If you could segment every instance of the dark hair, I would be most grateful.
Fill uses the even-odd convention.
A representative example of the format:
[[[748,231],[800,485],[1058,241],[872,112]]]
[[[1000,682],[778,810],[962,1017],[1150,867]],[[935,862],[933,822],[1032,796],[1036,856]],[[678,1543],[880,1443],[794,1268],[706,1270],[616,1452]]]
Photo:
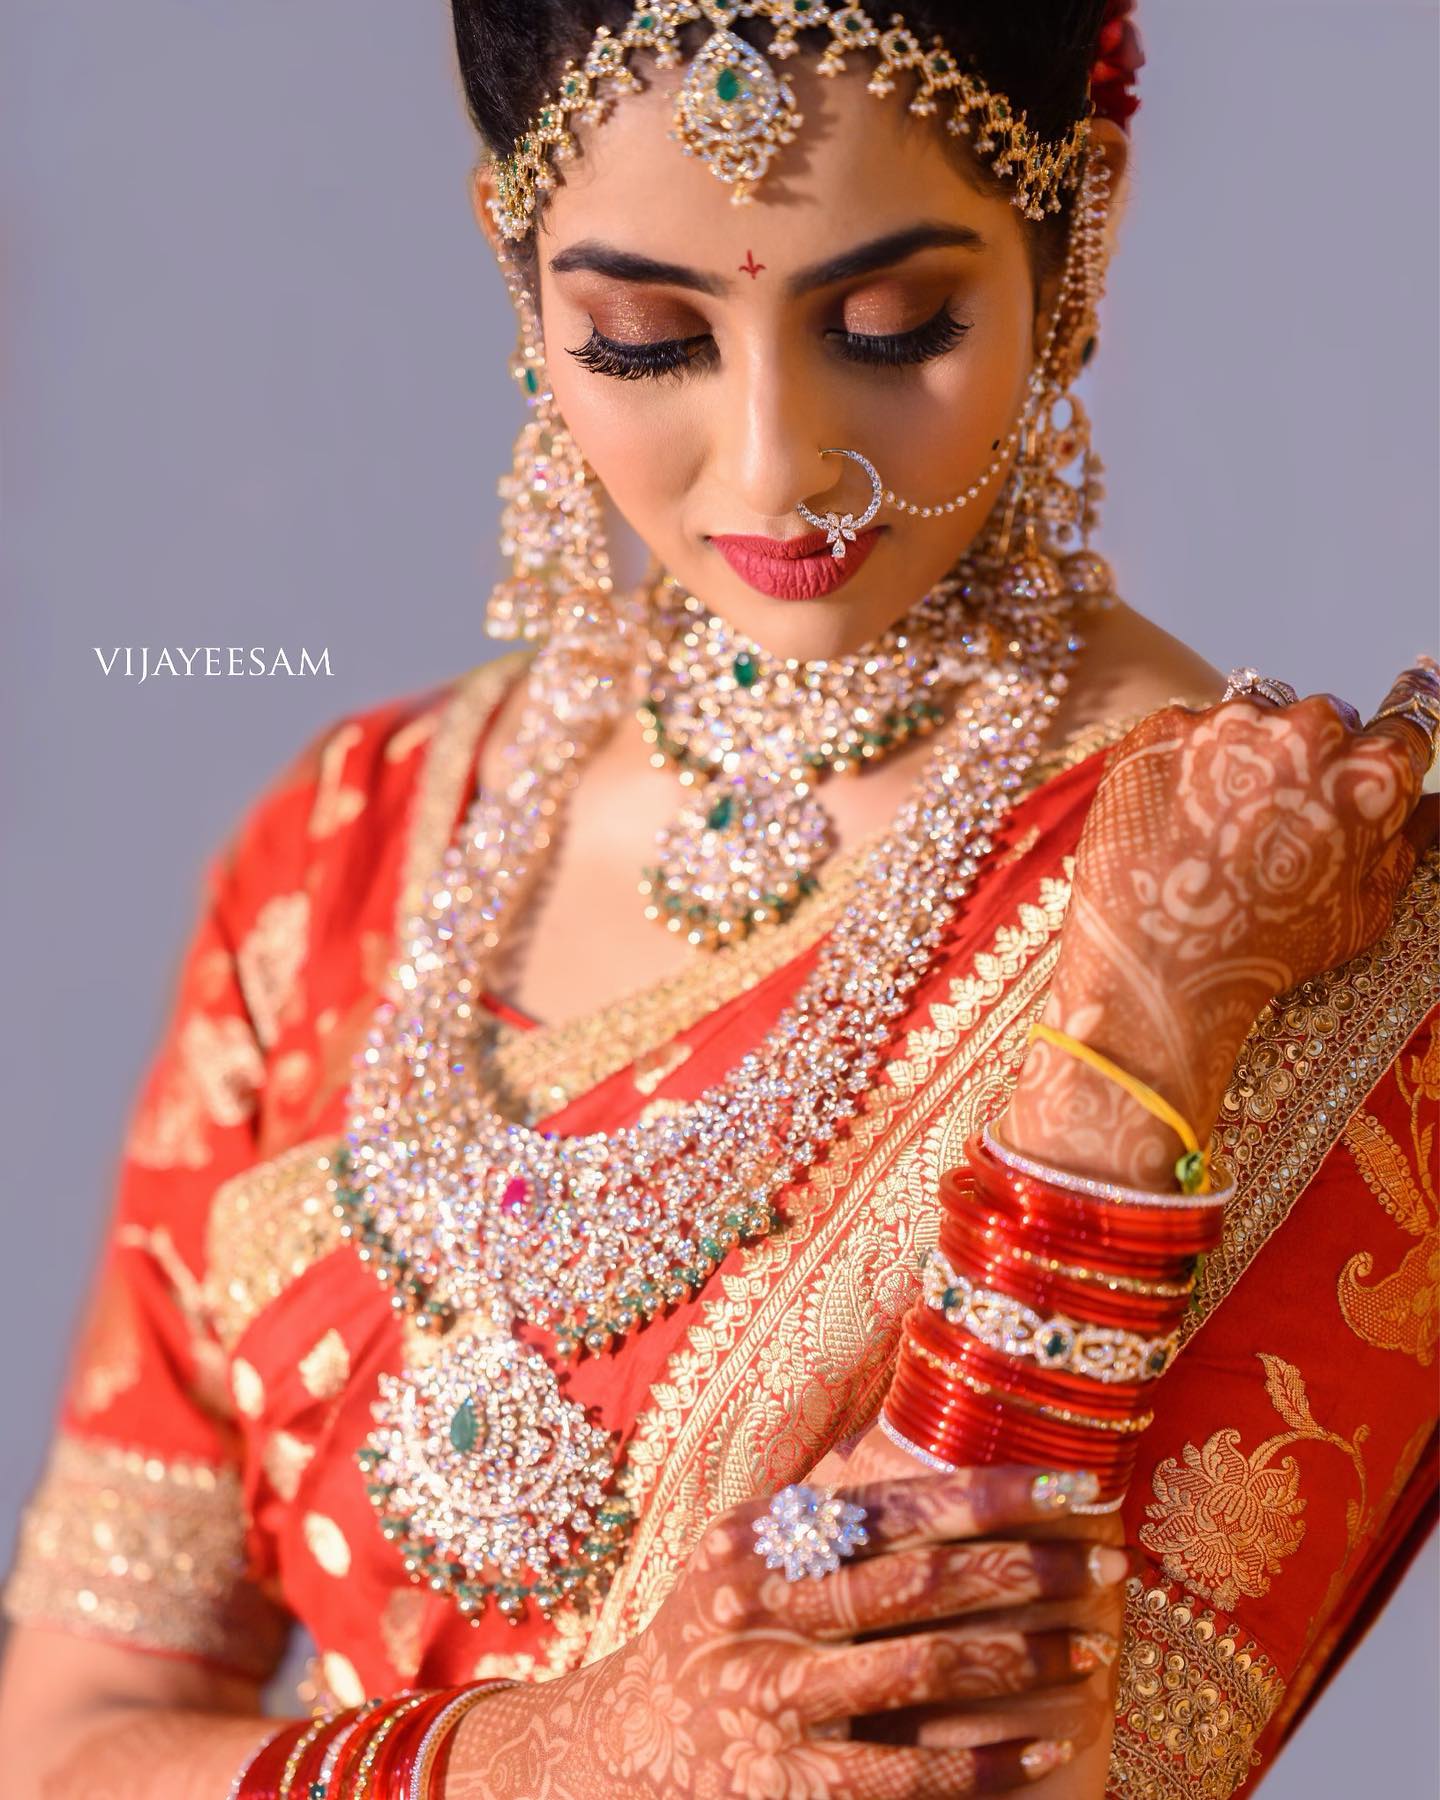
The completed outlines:
[[[1089,79],[1106,0],[923,0],[908,0],[905,22],[923,42],[938,34],[956,56],[972,59],[987,81],[1027,115],[1031,127],[1048,138],[1061,138],[1086,110]],[[469,117],[489,149],[500,158],[510,154],[568,58],[582,59],[598,25],[622,30],[633,12],[632,0],[523,0],[451,0],[459,66]],[[1064,212],[1032,230],[1032,251],[1038,268],[1049,267],[1064,241]],[[768,39],[768,25],[747,19],[734,28],[762,48]],[[972,159],[966,167],[982,189],[1000,189],[1004,185]],[[890,7],[885,3],[874,14],[888,22]]]

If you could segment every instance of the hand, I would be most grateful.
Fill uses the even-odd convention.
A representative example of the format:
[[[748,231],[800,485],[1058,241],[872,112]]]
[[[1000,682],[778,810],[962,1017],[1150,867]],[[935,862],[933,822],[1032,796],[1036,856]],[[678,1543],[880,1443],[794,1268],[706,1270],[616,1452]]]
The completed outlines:
[[[1145,719],[1120,745],[1098,789],[1077,853],[1074,885],[1045,1019],[1106,1054],[1171,1100],[1206,1139],[1239,1050],[1264,1004],[1308,977],[1347,961],[1382,933],[1434,822],[1432,805],[1418,802],[1431,747],[1426,729],[1406,718],[1379,716],[1367,726],[1331,696],[1319,695],[1282,706],[1242,696],[1201,711],[1171,706]],[[1148,1186],[1169,1186],[1178,1140],[1123,1092],[1058,1050],[1037,1041],[1027,1058],[1000,1135],[1014,1146],[1064,1164]],[[1440,707],[1440,678],[1428,659],[1400,677],[1385,706],[1423,696]]]
[[[756,1555],[754,1526],[768,1502],[746,1502],[714,1520],[670,1595],[643,1632],[608,1659],[556,1681],[496,1695],[473,1710],[458,1734],[446,1792],[457,1800],[543,1794],[550,1800],[762,1800],[914,1800],[1010,1791],[1039,1780],[1061,1755],[1031,1720],[1077,1744],[1101,1730],[1106,1709],[1104,1669],[1116,1651],[1116,1633],[1023,1623],[1023,1609],[1044,1602],[1105,1605],[1116,1621],[1125,1557],[1112,1550],[1101,1563],[1087,1538],[1060,1535],[1068,1522],[1035,1499],[1033,1470],[998,1468],[863,1484],[842,1491],[867,1508],[868,1545],[830,1575],[791,1582]],[[966,1717],[948,1738],[897,1745],[845,1736],[849,1721],[879,1714],[916,1721],[963,1705]]]

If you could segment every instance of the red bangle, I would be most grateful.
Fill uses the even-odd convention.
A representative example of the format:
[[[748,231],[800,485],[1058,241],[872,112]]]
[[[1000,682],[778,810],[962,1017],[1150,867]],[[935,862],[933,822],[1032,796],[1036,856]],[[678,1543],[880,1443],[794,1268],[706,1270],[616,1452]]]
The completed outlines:
[[[231,1800],[278,1800],[282,1777],[295,1747],[314,1723],[313,1719],[306,1718],[294,1721],[283,1727],[260,1748],[232,1787]]]
[[[1118,1504],[1132,1475],[1154,1383],[1168,1366],[1193,1285],[1194,1258],[1218,1241],[1224,1209],[1212,1201],[1167,1196],[1154,1206],[1067,1189],[1061,1182],[1012,1168],[991,1153],[979,1133],[966,1146],[966,1162],[941,1178],[939,1255],[927,1270],[926,1295],[903,1320],[899,1361],[883,1412],[888,1427],[930,1460],[949,1466],[1006,1461],[1042,1467],[1091,1469],[1100,1480],[1099,1506]]]

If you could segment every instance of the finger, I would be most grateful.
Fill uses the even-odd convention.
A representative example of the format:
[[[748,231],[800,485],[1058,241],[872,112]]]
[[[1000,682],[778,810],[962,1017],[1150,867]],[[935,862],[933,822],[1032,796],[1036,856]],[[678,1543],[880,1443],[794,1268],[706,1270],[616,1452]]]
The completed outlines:
[[[953,1703],[983,1701],[1079,1681],[1113,1662],[1118,1643],[1106,1632],[1066,1630],[1032,1633],[992,1628],[965,1627],[875,1639],[854,1645],[816,1650],[812,1655],[802,1702],[806,1717],[820,1721],[942,1701]]]
[[[1033,1468],[1004,1465],[986,1468],[967,1468],[934,1477],[898,1478],[844,1489],[845,1497],[866,1509],[867,1544],[858,1554],[862,1558],[928,1543],[1001,1535],[1010,1527],[1032,1525],[1067,1516],[1072,1507],[1093,1502],[1099,1489],[1095,1476],[1087,1471],[1038,1471]]]
[[[1092,1681],[971,1708],[942,1702],[851,1719],[846,1735],[854,1741],[943,1749],[980,1747],[1014,1738],[1042,1738],[1072,1742],[1077,1749],[1096,1740],[1112,1705],[1108,1680],[1102,1684]]]
[[[1329,704],[1347,731],[1357,732],[1363,729],[1362,716],[1356,707],[1348,701],[1333,693],[1327,691],[1319,694],[1314,697]]]
[[[819,1640],[844,1639],[901,1625],[1023,1605],[1039,1600],[1067,1600],[1117,1585],[1128,1574],[1129,1560],[1122,1550],[1078,1539],[1071,1542],[976,1541],[958,1545],[926,1546],[846,1564],[820,1582],[789,1583],[780,1572],[770,1573],[761,1588],[760,1599],[788,1624]]]
[[[813,1767],[817,1777],[828,1777],[825,1791],[845,1795],[848,1800],[950,1800],[951,1796],[987,1795],[1021,1789],[1070,1762],[1074,1747],[1065,1741],[1023,1739],[974,1749],[890,1748],[852,1741],[807,1745],[802,1753],[807,1771]]]
[[[1375,714],[1364,727],[1364,734],[1389,737],[1402,747],[1415,770],[1417,789],[1434,758],[1437,734],[1440,730],[1440,666],[1429,656],[1421,656],[1398,676]]]

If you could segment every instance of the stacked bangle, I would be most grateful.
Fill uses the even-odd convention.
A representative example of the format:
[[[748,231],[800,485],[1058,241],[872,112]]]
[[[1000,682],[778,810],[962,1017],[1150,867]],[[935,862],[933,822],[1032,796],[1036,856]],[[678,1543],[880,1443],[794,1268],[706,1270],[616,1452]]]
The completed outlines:
[[[1093,1471],[1101,1484],[1092,1511],[1112,1510],[1122,1501],[1135,1465],[1139,1436],[1151,1421],[1150,1397],[1177,1353],[1180,1327],[1194,1284],[1195,1259],[1217,1243],[1230,1188],[1185,1194],[1144,1192],[1077,1176],[1012,1153],[985,1129],[967,1143],[965,1162],[942,1177],[939,1242],[925,1262],[922,1297],[903,1321],[899,1360],[881,1416],[886,1433],[933,1468],[1002,1462]]]
[[[511,1680],[499,1679],[439,1690],[403,1691],[387,1699],[370,1699],[359,1707],[284,1724],[263,1741],[233,1781],[228,1800],[414,1800],[439,1800],[455,1730],[472,1707],[485,1695],[517,1685]]]

